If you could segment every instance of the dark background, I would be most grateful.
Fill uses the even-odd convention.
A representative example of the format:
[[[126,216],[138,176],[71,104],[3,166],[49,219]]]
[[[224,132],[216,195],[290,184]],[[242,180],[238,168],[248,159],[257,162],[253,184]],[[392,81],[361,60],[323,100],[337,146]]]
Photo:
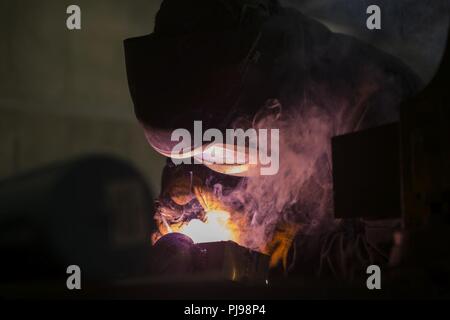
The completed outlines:
[[[92,152],[114,154],[134,163],[144,174],[155,193],[159,192],[160,174],[165,161],[148,146],[134,116],[126,80],[122,41],[126,38],[150,33],[153,29],[154,17],[162,1],[156,0],[102,0],[90,1],[84,0],[70,1],[48,0],[1,0],[0,5],[0,179],[49,163]],[[399,1],[379,0],[375,1],[359,0],[282,0],[284,4],[301,9],[304,13],[320,20],[333,30],[350,34],[369,42],[401,58],[421,76],[425,83],[429,81],[438,66],[445,42],[447,18],[441,10],[445,0],[405,0]],[[69,31],[66,27],[66,7],[71,4],[80,5],[82,12],[82,31]],[[366,28],[366,7],[371,4],[378,4],[382,10],[382,31],[371,31]]]

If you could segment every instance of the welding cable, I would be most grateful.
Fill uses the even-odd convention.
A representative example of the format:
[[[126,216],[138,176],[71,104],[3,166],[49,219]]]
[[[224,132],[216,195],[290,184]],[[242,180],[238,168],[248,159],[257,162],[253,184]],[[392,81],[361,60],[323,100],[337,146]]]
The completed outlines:
[[[360,266],[364,266],[368,264],[372,264],[374,261],[372,254],[364,235],[360,233],[356,234],[352,241],[346,245],[346,234],[342,231],[337,231],[327,237],[324,244],[321,249],[318,275],[320,276],[324,271],[325,263],[335,277],[343,276],[345,278],[352,280],[355,274],[355,270]],[[334,251],[337,255],[337,260],[338,264],[333,260],[331,256]],[[348,261],[352,261],[355,257],[357,262],[347,266]]]
[[[365,233],[366,241],[367,241],[367,245],[371,248],[383,258],[384,258],[387,263],[389,260],[389,254],[383,252],[367,238],[367,233]],[[385,229],[381,226],[375,226],[371,225],[370,228],[374,228]],[[397,227],[399,222],[394,222],[394,226],[387,227],[390,228],[395,228],[396,225]],[[368,228],[367,222],[366,221],[362,221],[362,224],[363,222],[365,228]]]
[[[355,250],[356,254],[361,266],[370,265],[373,263],[373,258],[370,252],[371,252],[369,247],[367,246],[367,242],[365,241],[365,237],[362,236],[364,235],[358,234],[357,237],[356,242],[356,246]],[[364,252],[368,253],[367,254],[367,258],[364,258],[363,253]],[[362,243],[363,247],[362,249],[358,243]]]
[[[337,276],[337,273],[329,256],[331,252],[334,242],[336,238],[339,234],[338,232],[333,232],[333,234],[328,236],[325,240],[325,242],[321,249],[319,265],[318,271],[318,275],[319,277],[322,273],[324,268],[325,260],[330,270],[334,276]]]
[[[347,256],[351,250],[348,250],[348,246],[347,249],[344,245],[344,236],[345,235],[341,234],[339,236],[339,247],[338,245],[339,250],[339,254],[338,259],[339,263],[339,267],[345,279],[347,276],[347,265],[346,260],[347,262]]]
[[[389,256],[374,245],[367,239],[367,234],[365,234],[365,243],[367,247],[374,251],[387,262],[389,261]],[[373,258],[371,261],[372,264],[373,260]]]

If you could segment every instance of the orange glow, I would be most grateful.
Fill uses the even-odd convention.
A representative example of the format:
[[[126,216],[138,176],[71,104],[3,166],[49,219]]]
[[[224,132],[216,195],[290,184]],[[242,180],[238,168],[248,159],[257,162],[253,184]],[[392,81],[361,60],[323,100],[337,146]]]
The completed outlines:
[[[216,211],[210,211],[206,213],[206,218],[205,222],[197,219],[193,219],[186,224],[180,227],[180,228],[177,232],[187,235],[196,243],[214,242],[221,241],[237,241],[233,229],[234,229],[230,221],[230,215],[228,212],[215,210]]]

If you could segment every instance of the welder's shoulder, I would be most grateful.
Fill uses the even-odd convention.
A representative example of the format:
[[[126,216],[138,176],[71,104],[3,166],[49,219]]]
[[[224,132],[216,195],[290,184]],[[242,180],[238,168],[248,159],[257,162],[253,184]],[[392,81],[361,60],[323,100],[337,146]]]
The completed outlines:
[[[374,76],[381,76],[388,83],[396,83],[402,91],[404,96],[410,96],[418,92],[422,86],[422,82],[418,75],[404,62],[399,58],[384,51],[370,44],[365,43],[350,36],[337,33],[333,35],[332,44],[333,50],[348,59],[352,59],[354,64],[361,66]]]
[[[386,86],[391,85],[397,87],[396,90],[401,89],[403,96],[409,96],[418,92],[422,86],[421,80],[410,67],[398,58],[352,36],[333,32],[329,30],[327,26],[316,20],[306,16],[298,10],[288,8],[284,10],[284,15],[290,17],[291,23],[296,25],[296,29],[303,41],[309,62],[313,64],[321,64],[327,67],[330,73],[336,72],[340,74],[342,69],[347,70],[348,77],[353,77],[358,73],[362,73],[366,76],[382,80]]]

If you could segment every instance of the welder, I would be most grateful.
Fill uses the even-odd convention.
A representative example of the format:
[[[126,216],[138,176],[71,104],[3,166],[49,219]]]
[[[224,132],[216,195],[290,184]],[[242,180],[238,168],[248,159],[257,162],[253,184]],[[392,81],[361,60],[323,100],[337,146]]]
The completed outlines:
[[[400,102],[418,91],[421,85],[417,76],[400,60],[352,37],[331,32],[327,27],[294,9],[281,6],[277,0],[164,0],[156,17],[154,32],[149,35],[125,40],[125,49],[128,80],[137,118],[144,129],[149,144],[158,152],[169,157],[176,142],[171,140],[171,132],[179,127],[193,131],[194,120],[202,121],[204,129],[215,128],[224,131],[228,128],[249,128],[265,117],[288,118],[293,114],[309,114],[308,110],[313,107],[326,118],[330,136],[363,129],[398,120]],[[191,191],[196,172],[200,172],[205,192],[213,192],[203,176],[204,169],[181,168],[170,164],[165,168],[160,203],[172,203],[173,207],[192,206],[192,201],[198,201]],[[336,246],[327,235],[346,232],[346,227],[334,227],[333,231],[327,229],[320,241],[310,242],[304,250],[302,272],[318,270],[321,252]],[[317,155],[317,171],[300,191],[304,194],[320,193],[322,186],[331,184],[331,173],[323,168],[331,167],[324,147],[324,156]],[[314,212],[319,203],[305,199],[291,206],[292,210]],[[292,246],[288,240],[289,245],[283,244],[281,250],[272,249],[282,257],[284,268],[288,268],[286,257]],[[208,169],[208,176],[222,177],[220,166],[213,166],[214,172]],[[324,192],[322,203],[329,203],[329,194]],[[194,147],[184,153],[190,158],[195,152]],[[230,178],[229,183],[234,187],[238,182]],[[307,189],[317,187],[318,193]],[[171,183],[178,179],[179,183]]]

